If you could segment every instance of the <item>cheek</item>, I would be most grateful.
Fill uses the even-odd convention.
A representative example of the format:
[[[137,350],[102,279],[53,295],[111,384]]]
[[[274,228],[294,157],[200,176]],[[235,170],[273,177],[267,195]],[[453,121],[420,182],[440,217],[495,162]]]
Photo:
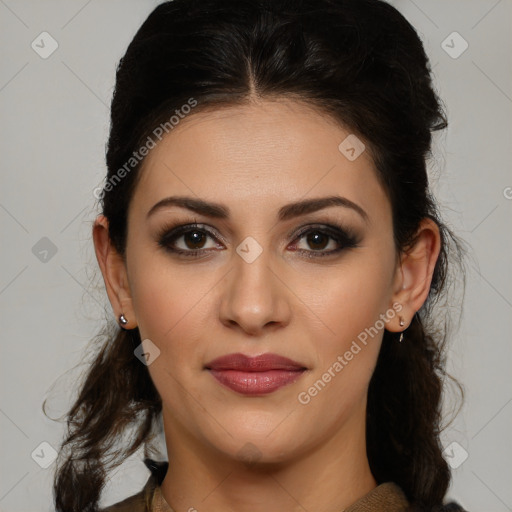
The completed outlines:
[[[175,264],[171,273],[169,264],[162,264],[158,258],[153,257],[153,263],[142,267],[140,271],[133,273],[132,297],[141,339],[149,339],[158,347],[160,354],[148,368],[152,381],[166,404],[174,411],[186,411],[190,405],[188,396],[200,396],[201,390],[196,388],[197,375],[202,369],[204,355],[200,350],[208,329],[205,323],[207,318],[208,294],[214,284],[190,275],[190,270],[186,273]]]
[[[381,313],[385,313],[390,304],[392,278],[393,274],[391,261],[383,262],[381,258],[367,257],[355,258],[352,264],[336,269],[332,269],[321,282],[321,303],[319,308],[323,313],[333,331],[343,339],[347,339],[346,333],[353,336],[375,323]]]
[[[136,313],[138,325],[141,335],[149,338],[162,339],[173,332],[174,328],[192,307],[194,299],[197,294],[194,287],[188,282],[184,270],[178,265],[174,265],[159,251],[155,249],[133,248],[130,255],[129,264],[130,287],[133,301],[133,306]]]
[[[136,313],[139,331],[142,339],[149,338],[160,350],[167,367],[184,369],[183,362],[188,367],[193,364],[200,365],[201,361],[195,353],[199,345],[195,342],[205,336],[203,332],[208,332],[206,322],[211,317],[210,304],[215,282],[211,273],[199,270],[192,272],[192,266],[173,265],[163,257],[154,253],[139,257],[135,255],[132,259],[133,269],[131,273],[131,289],[134,309]]]
[[[371,377],[379,352],[385,323],[383,319],[390,320],[397,314],[390,306],[392,271],[392,255],[385,262],[383,257],[362,258],[345,268],[332,271],[329,277],[316,282],[321,285],[322,294],[317,296],[320,302],[316,305],[319,316],[327,328],[325,337],[315,337],[315,332],[310,332],[311,340],[320,339],[314,345],[316,351],[317,363],[313,378],[329,382],[328,386],[334,393],[343,391],[345,401],[364,391]]]
[[[365,403],[366,392],[373,373],[381,346],[382,329],[374,329],[380,314],[384,312],[382,297],[377,296],[375,288],[356,285],[350,286],[351,282],[344,281],[345,286],[334,289],[325,296],[324,318],[331,332],[325,337],[320,338],[310,331],[311,340],[320,340],[312,343],[316,353],[316,363],[311,374],[298,391],[296,398],[309,422],[313,418],[329,416],[329,422],[335,429]]]

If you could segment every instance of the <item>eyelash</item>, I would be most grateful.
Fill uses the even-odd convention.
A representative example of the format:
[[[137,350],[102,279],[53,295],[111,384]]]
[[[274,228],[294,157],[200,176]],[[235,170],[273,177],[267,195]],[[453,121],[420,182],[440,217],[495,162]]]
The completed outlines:
[[[335,225],[324,224],[320,225],[312,225],[306,226],[296,234],[294,240],[301,239],[305,236],[311,233],[317,233],[325,235],[339,244],[339,248],[330,251],[297,249],[297,252],[306,253],[308,258],[316,258],[330,256],[338,253],[346,249],[357,247],[359,242],[357,236],[349,230]],[[197,231],[216,239],[214,233],[209,230],[202,227],[202,224],[194,223],[178,226],[174,225],[166,226],[160,230],[158,237],[158,245],[169,252],[175,254],[193,258],[202,256],[206,252],[212,249],[184,250],[170,247],[172,243],[185,234]]]

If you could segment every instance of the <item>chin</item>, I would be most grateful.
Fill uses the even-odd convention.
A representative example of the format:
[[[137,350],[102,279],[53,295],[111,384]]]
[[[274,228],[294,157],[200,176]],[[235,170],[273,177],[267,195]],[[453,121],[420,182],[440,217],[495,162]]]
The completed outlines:
[[[223,452],[227,457],[237,461],[242,462],[249,466],[266,466],[274,464],[281,464],[290,460],[297,456],[298,448],[296,436],[287,433],[285,436],[269,436],[268,432],[259,436],[254,434],[254,432],[245,432],[238,435],[233,435],[233,438],[226,436],[218,444],[214,443],[219,451]]]

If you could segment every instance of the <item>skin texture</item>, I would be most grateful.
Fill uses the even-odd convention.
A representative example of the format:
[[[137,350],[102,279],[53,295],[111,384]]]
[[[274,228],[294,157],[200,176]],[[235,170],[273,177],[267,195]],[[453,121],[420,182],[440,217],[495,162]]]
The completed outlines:
[[[128,318],[127,330],[138,326],[143,339],[150,339],[161,353],[147,368],[162,398],[164,427],[170,466],[162,486],[163,495],[175,510],[260,512],[312,510],[331,511],[346,508],[377,486],[366,457],[365,420],[367,390],[382,341],[383,328],[349,361],[306,405],[297,401],[298,394],[308,390],[351,346],[358,336],[398,303],[401,310],[387,321],[385,329],[396,332],[404,330],[426,299],[440,246],[439,230],[431,220],[422,221],[416,245],[400,256],[393,243],[391,206],[367,150],[351,162],[337,147],[351,132],[301,102],[281,99],[192,114],[178,125],[147,156],[129,210],[126,261],[109,244],[106,218],[100,215],[92,228],[96,252],[114,314]],[[235,352],[251,355],[273,352],[296,360],[308,369],[297,381],[264,396],[244,396],[219,384],[203,366],[215,357]],[[206,249],[199,258],[174,255],[158,245],[159,231],[174,222],[178,225],[196,223],[214,233],[193,245],[193,238],[178,237],[173,244],[184,250]],[[351,208],[334,206],[279,222],[276,212],[287,203],[333,195],[343,196],[364,209],[367,220]],[[174,194],[219,203],[230,209],[230,219],[215,219],[175,206],[159,209],[147,219],[147,212],[159,201]],[[301,227],[310,225],[323,231],[324,224],[339,225],[356,234],[357,245],[328,256],[308,258],[307,254],[330,251],[340,246],[333,238],[310,239],[296,236]],[[235,250],[247,236],[255,239],[263,251],[249,264]]]

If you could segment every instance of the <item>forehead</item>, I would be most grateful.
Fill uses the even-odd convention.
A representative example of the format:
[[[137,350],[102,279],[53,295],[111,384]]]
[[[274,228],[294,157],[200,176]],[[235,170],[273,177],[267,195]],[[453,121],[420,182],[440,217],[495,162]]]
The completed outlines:
[[[230,205],[233,211],[261,207],[274,210],[283,204],[302,198],[336,194],[344,195],[367,210],[389,209],[386,196],[377,177],[374,164],[368,151],[362,149],[362,141],[331,117],[302,102],[287,100],[276,100],[221,108],[193,113],[183,119],[147,155],[141,170],[141,176],[132,201],[135,212],[147,212],[152,205],[167,195],[191,195]],[[355,151],[345,152],[353,146]]]

